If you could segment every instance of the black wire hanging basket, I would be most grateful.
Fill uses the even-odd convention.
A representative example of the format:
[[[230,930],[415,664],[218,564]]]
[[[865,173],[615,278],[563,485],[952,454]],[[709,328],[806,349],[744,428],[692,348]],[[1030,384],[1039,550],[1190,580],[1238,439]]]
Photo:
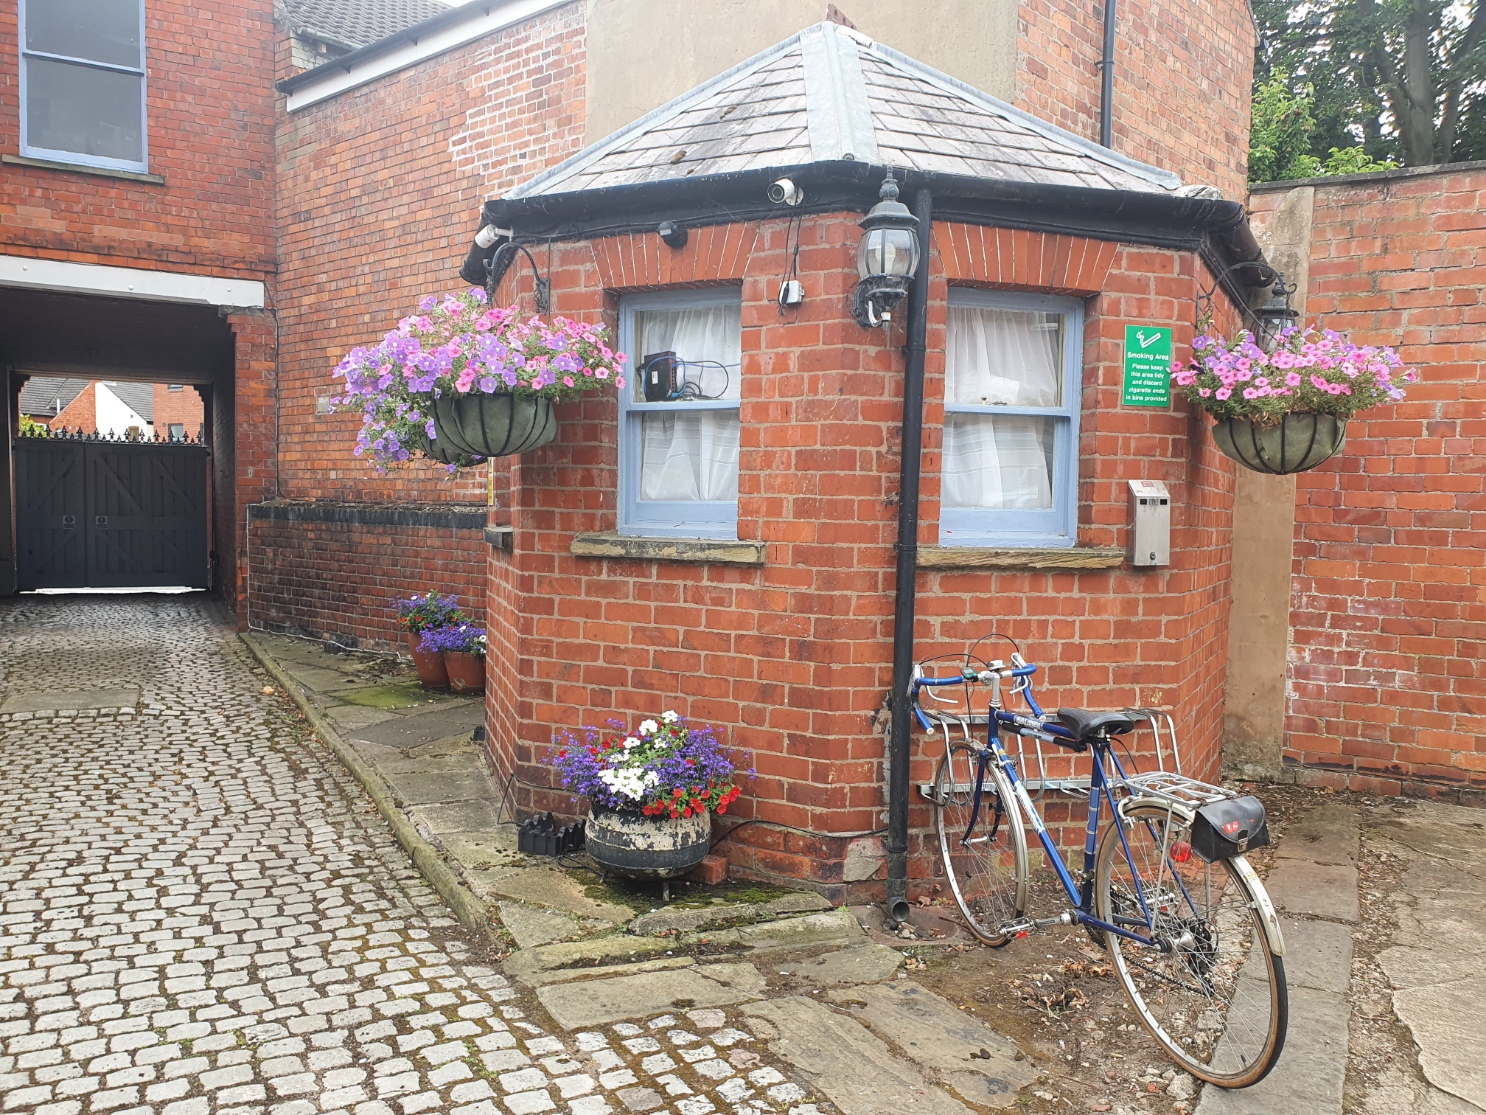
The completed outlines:
[[[443,395],[434,402],[433,417],[436,434],[434,444],[445,442],[456,451],[484,457],[512,456],[543,446],[554,440],[558,428],[551,398],[511,392],[500,392],[491,394],[477,393],[460,396]]]
[[[1339,452],[1344,447],[1347,419],[1330,414],[1295,412],[1284,415],[1277,423],[1265,425],[1252,419],[1236,417],[1218,419],[1213,428],[1214,440],[1225,455],[1253,471],[1275,475],[1288,475],[1312,469]]]

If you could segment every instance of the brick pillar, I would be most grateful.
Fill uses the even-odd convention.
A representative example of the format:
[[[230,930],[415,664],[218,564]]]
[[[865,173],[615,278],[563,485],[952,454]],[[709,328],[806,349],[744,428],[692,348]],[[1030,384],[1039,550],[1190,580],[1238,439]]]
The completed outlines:
[[[240,627],[246,629],[250,615],[251,557],[246,515],[249,505],[273,498],[277,495],[277,377],[276,324],[271,312],[239,311],[226,317],[234,339],[234,379],[230,390],[219,391],[220,401],[231,405],[215,407],[218,466],[218,528],[216,532],[223,597],[236,611]]]

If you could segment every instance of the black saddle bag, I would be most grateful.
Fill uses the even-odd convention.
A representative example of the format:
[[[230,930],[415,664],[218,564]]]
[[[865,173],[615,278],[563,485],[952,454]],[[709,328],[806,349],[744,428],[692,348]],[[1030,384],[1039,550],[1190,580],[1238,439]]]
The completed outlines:
[[[1227,859],[1270,843],[1264,807],[1257,797],[1247,796],[1234,799],[1226,799],[1203,806],[1197,812],[1192,825],[1190,842],[1193,850],[1203,860],[1210,862]]]

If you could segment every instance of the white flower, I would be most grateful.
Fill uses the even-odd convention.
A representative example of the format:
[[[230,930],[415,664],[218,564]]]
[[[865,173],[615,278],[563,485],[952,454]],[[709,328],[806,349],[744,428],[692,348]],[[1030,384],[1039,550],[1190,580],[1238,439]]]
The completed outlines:
[[[679,719],[678,714],[673,711],[666,711],[662,717],[662,721],[667,725],[676,723]]]
[[[659,726],[655,720],[648,719],[640,723],[638,731],[642,735],[649,735],[653,734],[659,730]]]
[[[624,750],[629,750],[640,745],[641,741],[636,737],[631,736],[625,739],[623,743]]]

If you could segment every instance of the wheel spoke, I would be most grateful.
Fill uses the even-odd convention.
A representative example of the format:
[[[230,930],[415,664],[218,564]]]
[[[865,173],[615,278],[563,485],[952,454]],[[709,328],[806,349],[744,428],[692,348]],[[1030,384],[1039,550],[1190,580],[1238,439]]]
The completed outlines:
[[[1281,961],[1271,954],[1245,879],[1226,862],[1208,864],[1188,854],[1178,863],[1171,848],[1190,839],[1185,818],[1153,805],[1132,808],[1123,844],[1114,828],[1107,833],[1100,851],[1098,889],[1101,916],[1115,924],[1136,920],[1159,944],[1147,947],[1109,933],[1107,944],[1118,974],[1143,1021],[1181,1066],[1201,1078],[1228,1087],[1250,1084],[1267,1073],[1282,1045],[1287,1007]]]
[[[989,766],[982,771],[978,750],[965,743],[954,744],[939,765],[935,783],[936,821],[941,857],[950,889],[972,932],[988,944],[1001,945],[1008,939],[1002,928],[1019,920],[1025,898],[1025,848],[1020,816],[1004,803],[997,788],[1000,783]],[[978,802],[975,788],[978,777],[983,782]]]

